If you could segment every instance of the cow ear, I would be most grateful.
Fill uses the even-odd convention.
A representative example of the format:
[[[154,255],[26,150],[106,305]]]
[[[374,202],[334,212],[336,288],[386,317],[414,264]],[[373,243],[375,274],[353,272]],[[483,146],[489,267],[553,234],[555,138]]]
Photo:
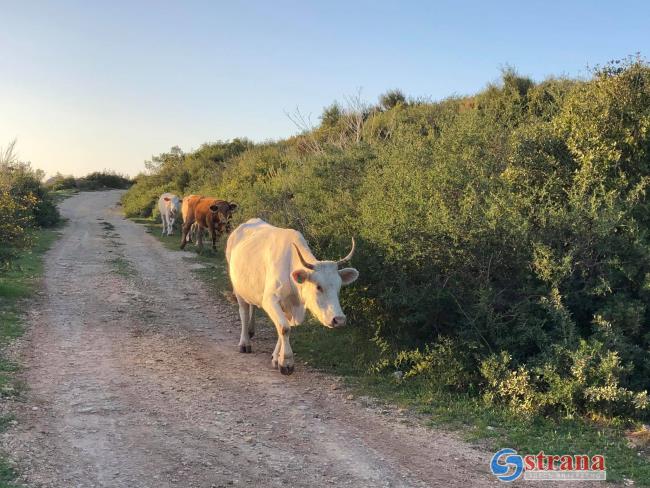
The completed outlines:
[[[358,270],[354,268],[345,268],[338,271],[340,277],[341,277],[343,285],[348,285],[356,281],[359,276]]]
[[[299,269],[292,272],[291,275],[294,281],[299,284],[303,284],[309,277],[309,272],[303,269]]]
[[[234,203],[230,203],[229,206],[230,204],[230,209],[231,211],[235,211],[238,207],[238,205]]]
[[[212,212],[217,212],[219,210],[219,206],[215,204],[209,207]]]
[[[171,200],[169,199],[171,198],[167,197],[162,198],[165,200],[163,201],[167,201],[167,202]]]

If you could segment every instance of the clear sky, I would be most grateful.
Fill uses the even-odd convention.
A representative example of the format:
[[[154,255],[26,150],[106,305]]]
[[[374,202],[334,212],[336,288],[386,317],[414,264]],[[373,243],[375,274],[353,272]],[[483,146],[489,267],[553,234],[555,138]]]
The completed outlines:
[[[508,64],[537,80],[553,75],[587,76],[588,67],[639,52],[647,57],[650,52],[650,1],[475,1],[282,1],[62,1],[0,0],[0,147],[17,138],[18,156],[50,174],[60,171],[80,176],[97,169],[112,169],[132,175],[143,169],[143,161],[178,144],[187,151],[205,142],[245,136],[257,141],[285,137],[298,131],[285,114],[299,108],[316,122],[323,107],[361,89],[363,98],[374,102],[386,89],[399,88],[409,96],[438,98],[475,92],[498,78],[500,68]]]

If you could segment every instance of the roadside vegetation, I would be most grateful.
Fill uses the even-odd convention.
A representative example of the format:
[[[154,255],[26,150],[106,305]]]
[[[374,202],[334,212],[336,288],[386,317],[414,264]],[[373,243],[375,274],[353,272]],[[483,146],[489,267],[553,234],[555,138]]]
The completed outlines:
[[[68,190],[89,191],[113,189],[127,189],[131,184],[131,180],[127,177],[111,171],[104,171],[100,172],[94,172],[89,174],[84,177],[76,178],[70,175],[63,175],[59,173],[45,181],[45,186],[53,191]]]
[[[0,237],[0,272],[6,272],[15,258],[23,251],[32,247],[34,235],[33,229],[53,227],[59,223],[60,217],[55,204],[56,195],[51,192],[42,184],[43,172],[32,169],[30,164],[18,160],[15,150],[15,140],[5,148],[0,148]]]
[[[346,252],[351,234],[358,239],[354,264],[361,272],[360,281],[341,294],[351,327],[330,332],[308,324],[295,334],[296,349],[311,365],[348,376],[354,383],[381,396],[416,407],[436,421],[468,424],[471,435],[532,452],[602,453],[607,457],[610,476],[650,483],[647,441],[632,449],[627,444],[646,437],[650,406],[650,307],[650,218],[647,190],[650,183],[650,66],[640,59],[630,59],[595,69],[589,80],[551,78],[538,83],[507,69],[500,80],[474,95],[433,102],[410,99],[396,90],[386,93],[375,106],[356,98],[325,108],[318,126],[312,128],[299,113],[294,116],[304,133],[287,140],[258,144],[243,139],[207,144],[188,154],[176,148],[153,159],[122,199],[128,217],[155,217],[155,201],[162,192],[197,193],[221,197],[239,203],[238,222],[254,216],[302,231],[318,258],[337,258]]]
[[[24,301],[34,295],[43,271],[43,255],[57,237],[56,227],[60,222],[60,217],[55,205],[57,200],[66,196],[65,192],[51,192],[41,184],[43,174],[26,163],[19,162],[15,154],[15,142],[0,151],[0,245],[0,400],[19,396],[24,386],[15,378],[20,366],[5,356],[4,349],[11,341],[23,334]],[[9,461],[0,452],[0,488],[15,486],[10,482],[16,477]],[[9,426],[13,419],[0,413],[0,432]]]

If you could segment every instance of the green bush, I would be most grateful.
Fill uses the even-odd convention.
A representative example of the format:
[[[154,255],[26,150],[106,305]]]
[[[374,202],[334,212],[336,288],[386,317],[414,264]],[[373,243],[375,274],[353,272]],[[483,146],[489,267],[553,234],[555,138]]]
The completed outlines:
[[[59,173],[49,179],[45,182],[45,186],[53,191],[76,189],[77,187],[77,182],[73,175],[65,176]]]
[[[155,205],[161,194],[167,191],[164,187],[157,187],[149,188],[140,183],[140,179],[136,178],[134,184],[122,199],[123,209],[127,217],[151,217]]]
[[[358,103],[345,109],[335,104],[324,110],[320,127],[284,141],[256,144],[241,140],[211,144],[187,155],[177,148],[154,159],[122,199],[128,216],[149,216],[159,194],[166,191],[207,194],[238,202],[237,221],[257,217],[302,231],[318,257],[333,258],[345,254],[351,234],[357,237],[358,250],[353,263],[361,272],[360,281],[341,295],[361,348],[376,348],[377,363],[367,365],[370,370],[400,369],[409,378],[433,382],[438,388],[477,390],[487,401],[505,404],[520,412],[549,412],[561,415],[614,415],[647,416],[645,391],[650,390],[650,309],[650,250],[648,186],[650,182],[650,66],[634,59],[597,69],[589,80],[549,79],[538,84],[507,69],[499,82],[470,97],[455,98],[434,102],[410,101],[389,92],[380,111]]]
[[[468,388],[475,379],[467,369],[468,358],[471,351],[462,345],[446,337],[441,337],[433,344],[427,344],[423,351],[417,350],[404,350],[397,353],[393,365],[396,371],[402,371],[404,380],[417,377],[426,379],[430,385],[443,390],[463,390]]]
[[[20,163],[16,163],[6,168],[6,172],[4,178],[8,179],[6,184],[10,187],[9,192],[17,202],[22,202],[29,207],[34,223],[38,226],[49,227],[58,223],[60,217],[52,197],[48,189],[41,183],[42,175],[40,172],[32,170],[28,164]]]
[[[400,104],[407,104],[406,98],[402,91],[397,89],[393,89],[388,91],[380,96],[379,101],[381,107],[385,110],[389,110],[394,108]]]
[[[76,180],[76,187],[82,191],[89,191],[111,189],[127,189],[132,183],[130,179],[124,176],[111,171],[103,171],[101,172],[94,172]]]
[[[29,242],[29,236],[26,231],[33,221],[32,215],[30,211],[30,207],[33,203],[33,199],[25,200],[19,200],[3,187],[0,191],[0,234],[2,237],[2,243],[0,243],[0,269],[6,267],[12,257],[15,255],[16,251],[26,246]]]
[[[14,141],[4,150],[0,151],[0,234],[1,238],[0,247],[0,268],[6,267],[16,252],[30,243],[30,236],[28,231],[30,227],[49,227],[58,224],[60,217],[51,195],[41,182],[43,175],[42,171],[33,170],[29,163],[23,163],[18,161],[14,154]]]
[[[570,418],[580,415],[587,415],[593,418],[622,416],[629,417],[645,414],[650,406],[650,399],[646,391],[634,392],[620,385],[631,370],[631,366],[623,366],[617,352],[605,349],[601,342],[580,340],[577,348],[572,350],[561,346],[556,347],[552,357],[538,366],[512,366],[512,357],[504,351],[498,355],[494,354],[481,362],[480,371],[484,381],[483,398],[489,404],[502,403],[521,414],[558,413]]]

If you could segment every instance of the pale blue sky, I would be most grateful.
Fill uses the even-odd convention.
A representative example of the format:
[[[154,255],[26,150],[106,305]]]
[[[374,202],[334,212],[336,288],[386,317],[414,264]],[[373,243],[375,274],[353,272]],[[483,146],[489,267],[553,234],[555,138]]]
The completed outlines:
[[[323,107],[361,89],[363,97],[374,102],[381,92],[398,87],[410,96],[438,98],[475,92],[498,78],[500,68],[507,64],[538,80],[551,75],[587,76],[588,67],[639,52],[646,56],[650,51],[650,2],[548,1],[544,2],[324,1],[174,2],[152,1],[0,1],[0,147],[16,137],[19,156],[51,174],[58,171],[82,175],[92,170],[108,168],[133,175],[142,170],[144,160],[177,144],[187,151],[205,142],[244,136],[257,141],[288,136],[297,131],[285,114],[299,108],[316,122]]]

